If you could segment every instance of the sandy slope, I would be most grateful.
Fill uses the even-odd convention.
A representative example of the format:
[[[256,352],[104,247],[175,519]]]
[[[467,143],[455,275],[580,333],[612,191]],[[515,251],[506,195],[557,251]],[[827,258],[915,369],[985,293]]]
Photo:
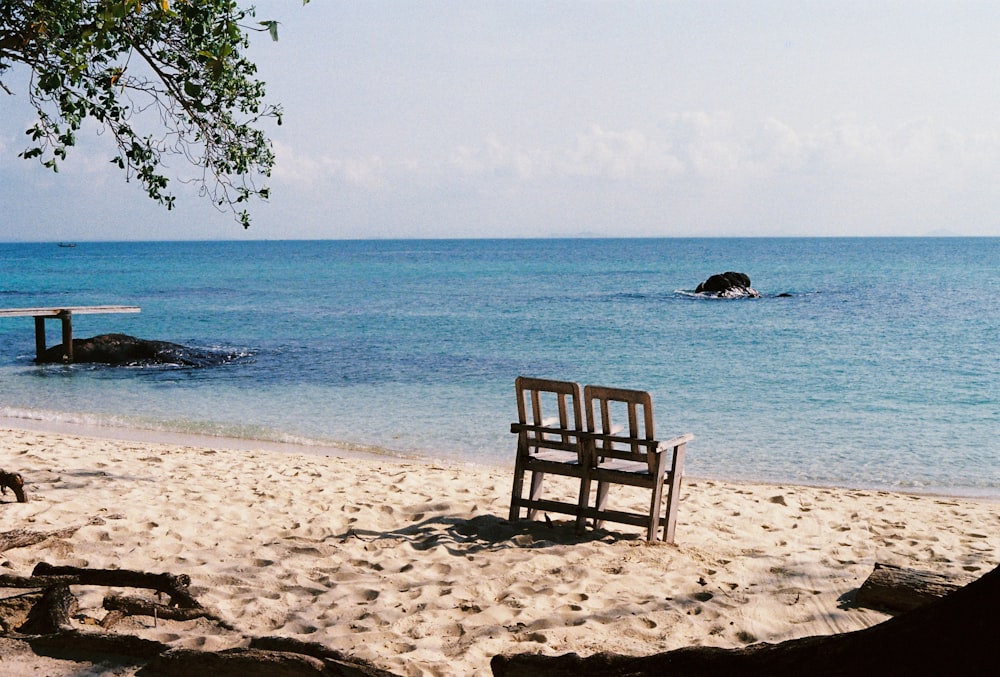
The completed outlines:
[[[31,501],[18,505],[8,492],[0,505],[0,530],[64,528],[101,516],[104,523],[81,527],[73,536],[0,553],[2,570],[27,575],[37,561],[93,567],[116,567],[190,574],[196,596],[247,635],[282,634],[344,650],[403,675],[487,675],[493,654],[520,651],[553,653],[610,651],[645,654],[693,644],[732,646],[863,628],[886,618],[882,613],[850,607],[849,598],[878,561],[956,574],[982,574],[1000,563],[1000,512],[997,503],[860,490],[731,484],[691,479],[684,486],[675,546],[644,543],[637,528],[616,526],[579,536],[564,522],[507,523],[511,469],[210,449],[0,429],[0,468],[24,474]],[[244,637],[206,622],[166,623],[137,618],[120,629],[191,648],[218,649],[238,644]],[[3,651],[0,670],[10,674],[86,674],[84,665],[9,651]],[[103,589],[80,588],[82,613],[100,619]],[[644,497],[617,486],[611,501],[641,504]],[[97,665],[95,674],[113,671]]]

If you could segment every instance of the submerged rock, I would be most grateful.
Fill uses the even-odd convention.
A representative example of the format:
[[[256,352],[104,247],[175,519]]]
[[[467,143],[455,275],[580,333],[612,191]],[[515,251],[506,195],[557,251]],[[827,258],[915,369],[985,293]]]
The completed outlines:
[[[730,271],[720,274],[714,274],[696,288],[695,293],[703,294],[719,298],[757,298],[761,295],[752,287],[749,276],[744,273]]]
[[[77,363],[97,363],[134,366],[143,365],[174,365],[203,367],[221,364],[232,359],[227,355],[194,349],[178,344],[162,341],[142,339],[122,334],[105,334],[83,339],[73,339],[73,361]],[[63,345],[59,344],[46,350],[38,361],[42,363],[63,363]]]

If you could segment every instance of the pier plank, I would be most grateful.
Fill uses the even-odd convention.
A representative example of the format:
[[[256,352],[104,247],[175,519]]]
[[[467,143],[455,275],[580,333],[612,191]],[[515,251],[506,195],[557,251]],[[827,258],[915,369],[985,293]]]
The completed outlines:
[[[16,317],[21,316],[44,317],[59,317],[62,313],[69,312],[73,314],[131,313],[137,313],[141,311],[140,307],[134,306],[105,305],[101,306],[78,306],[56,307],[18,308],[0,308],[0,317]]]

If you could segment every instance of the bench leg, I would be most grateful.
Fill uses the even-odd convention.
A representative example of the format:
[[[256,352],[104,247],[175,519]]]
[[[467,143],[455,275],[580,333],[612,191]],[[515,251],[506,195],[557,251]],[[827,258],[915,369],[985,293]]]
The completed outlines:
[[[663,540],[668,543],[673,543],[675,539],[675,535],[676,519],[682,478],[679,475],[671,478],[671,480],[666,500],[666,511],[664,527]]]
[[[606,482],[598,482],[597,494],[595,503],[597,512],[600,513],[604,511],[606,507],[608,494],[610,483]],[[604,520],[600,520],[597,516],[594,519],[594,528],[598,529],[603,526]]]
[[[585,529],[586,517],[585,513],[589,502],[591,480],[588,474],[584,474],[581,478],[581,486],[578,499],[576,523],[576,533],[583,533]]]
[[[509,521],[514,522],[518,521],[520,510],[519,502],[522,489],[524,470],[519,467],[515,469],[510,505],[509,516]]]
[[[519,450],[515,465],[509,515],[509,521],[514,522],[518,521],[520,517],[520,506],[521,496],[523,489],[523,482],[525,471],[525,463],[519,448]]]
[[[669,485],[667,489],[665,522],[663,540],[668,543],[674,543],[675,537],[675,530],[677,513],[683,476],[683,467],[686,448],[685,443],[675,447],[670,471],[667,478]]]
[[[663,491],[664,481],[659,481],[654,484],[650,503],[649,514],[649,523],[647,529],[647,541],[655,541],[659,540],[660,513],[662,508]]]
[[[530,501],[536,501],[541,498],[543,481],[545,473],[540,471],[532,471],[529,498]],[[528,508],[528,517],[529,521],[536,518],[538,510],[534,508]]]

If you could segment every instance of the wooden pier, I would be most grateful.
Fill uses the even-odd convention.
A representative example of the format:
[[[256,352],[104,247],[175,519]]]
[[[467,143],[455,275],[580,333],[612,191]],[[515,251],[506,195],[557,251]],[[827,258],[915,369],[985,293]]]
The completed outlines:
[[[62,327],[63,363],[73,363],[73,346],[72,315],[78,314],[131,313],[138,313],[141,309],[135,306],[77,306],[60,308],[50,307],[28,308],[0,308],[0,317],[35,317],[36,361],[40,362],[46,349],[45,319],[60,319]]]

